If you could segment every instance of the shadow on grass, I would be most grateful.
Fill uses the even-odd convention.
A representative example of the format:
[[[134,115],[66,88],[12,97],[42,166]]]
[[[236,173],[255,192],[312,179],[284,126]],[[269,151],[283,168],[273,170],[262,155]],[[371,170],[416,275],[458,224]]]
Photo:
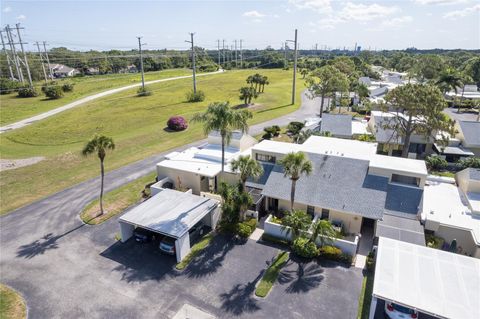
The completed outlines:
[[[249,282],[245,284],[237,284],[228,292],[221,294],[220,297],[222,301],[221,309],[225,311],[234,315],[240,315],[244,313],[251,313],[260,310],[257,299],[253,298],[253,294],[255,290],[256,283],[260,280],[262,276],[262,272],[261,271],[254,280]]]
[[[264,109],[265,110],[260,110],[256,113],[262,113],[275,110],[284,108],[293,105],[291,104],[286,104],[284,105],[272,108]]]
[[[20,246],[17,251],[17,257],[22,257],[28,259],[30,259],[36,256],[41,255],[50,250],[59,248],[57,241],[61,238],[79,229],[86,224],[82,224],[62,234],[58,235],[53,235],[53,233],[49,233],[44,236],[40,239],[28,244]]]
[[[173,103],[161,105],[153,106],[154,107],[145,108],[148,110],[152,110],[156,109],[163,108],[171,106],[179,105],[184,104],[189,102],[187,101],[183,101],[181,102]]]
[[[358,312],[357,318],[364,319],[369,319],[371,301],[372,297],[373,289],[374,277],[374,273],[365,269],[363,271],[364,278],[364,282],[362,284],[362,288],[359,299]],[[376,311],[375,318],[381,318],[383,314],[383,307],[381,307],[381,311]]]
[[[288,285],[285,290],[288,293],[305,293],[319,286],[324,279],[324,275],[323,274],[324,270],[316,260],[308,261],[297,257],[291,254],[289,259],[280,272],[278,278],[278,282],[282,285]]]

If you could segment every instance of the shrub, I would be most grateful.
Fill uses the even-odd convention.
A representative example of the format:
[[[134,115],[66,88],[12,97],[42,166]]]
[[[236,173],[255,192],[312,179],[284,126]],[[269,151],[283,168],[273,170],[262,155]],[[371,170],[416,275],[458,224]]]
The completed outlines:
[[[34,97],[38,96],[38,92],[34,89],[36,88],[28,87],[23,87],[25,88],[20,88],[18,91],[18,97],[25,98]]]
[[[284,245],[288,245],[289,244],[288,241],[274,236],[269,235],[265,233],[262,236],[262,240],[265,241],[271,242],[272,243]]]
[[[282,219],[279,218],[275,216],[272,216],[271,221],[272,223],[276,223],[277,224],[282,225]]]
[[[320,256],[325,258],[338,261],[341,258],[342,252],[339,248],[332,246],[327,245],[325,246],[324,246],[319,249],[320,253]]]
[[[432,234],[425,234],[426,246],[429,247],[437,249],[441,249],[444,243],[444,239],[440,237],[435,236]]]
[[[20,83],[16,81],[10,80],[11,79],[0,78],[0,94],[9,94],[15,91],[16,90],[20,87]]]
[[[69,82],[65,83],[64,83],[61,88],[62,88],[63,92],[72,92],[74,88],[74,84]]]
[[[47,97],[51,99],[58,99],[62,97],[63,97],[63,91],[61,87],[59,86],[49,86],[47,87],[46,87],[44,92]]]
[[[431,170],[443,170],[448,167],[448,162],[444,159],[438,156],[428,156],[425,160],[427,167]]]
[[[243,224],[247,225],[252,229],[252,233],[256,228],[257,224],[257,220],[254,218],[250,218],[243,222]]]
[[[251,227],[247,224],[243,223],[238,223],[237,226],[236,232],[240,237],[244,238],[248,238],[251,234],[253,231]]]
[[[299,133],[304,126],[304,123],[295,121],[291,122],[290,122],[287,127],[287,132],[288,132],[293,135],[295,135]]]
[[[480,168],[480,158],[476,157],[467,157],[469,158],[462,159],[459,161],[458,162],[459,167],[463,169],[468,168]]]
[[[186,94],[186,98],[188,102],[200,102],[204,101],[205,97],[205,93],[202,91],[198,90],[196,93],[192,90]]]
[[[292,246],[292,251],[297,255],[301,257],[308,258],[313,258],[317,256],[318,256],[318,250],[316,244],[310,241],[306,238],[298,237],[300,238],[295,239]]]
[[[147,87],[140,87],[137,91],[137,96],[141,97],[145,96],[149,96],[153,94],[152,93]]]
[[[184,117],[178,116],[171,116],[167,122],[167,125],[170,130],[176,131],[180,131],[185,130],[188,126],[187,122]]]
[[[366,259],[366,267],[368,271],[373,271],[375,267],[375,263],[374,254],[373,252],[369,252],[369,253]]]
[[[274,125],[272,126],[266,127],[263,129],[265,133],[263,136],[264,139],[270,139],[273,137],[274,137],[278,136],[281,130],[279,126],[278,125]]]
[[[57,85],[55,81],[49,81],[49,82],[42,84],[41,91],[45,94],[47,88],[51,86],[55,86]]]

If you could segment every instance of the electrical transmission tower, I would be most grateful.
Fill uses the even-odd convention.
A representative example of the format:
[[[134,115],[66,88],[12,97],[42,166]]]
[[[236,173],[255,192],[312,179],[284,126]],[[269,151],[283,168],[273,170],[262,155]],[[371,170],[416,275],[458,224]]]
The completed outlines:
[[[22,42],[21,34],[20,30],[24,30],[23,29],[18,22],[13,29],[8,24],[4,29],[1,35],[3,48],[6,56],[7,56],[7,64],[9,68],[10,75],[12,79],[16,79],[21,82],[25,84],[25,79],[23,73],[23,67],[27,74],[28,80],[30,87],[33,87],[33,84],[29,66],[28,61],[27,55],[24,49],[25,42]],[[19,55],[16,46],[20,44],[20,47],[23,57]],[[14,64],[16,72],[17,77],[14,76],[13,70],[11,65]],[[6,40],[8,41],[5,45],[3,34],[3,32],[6,34]],[[14,37],[17,37],[18,42],[15,42]],[[11,50],[9,52],[7,49],[7,44]],[[12,32],[16,30],[16,35]]]
[[[38,41],[35,43],[37,47],[44,76],[45,82],[46,83],[48,83],[48,79],[53,79],[52,71],[49,60],[48,54],[46,50],[46,43],[47,42],[43,41],[43,52],[40,47],[40,43]],[[48,69],[48,76],[46,70],[45,65],[47,65]]]
[[[14,63],[13,59],[10,55],[9,51],[7,51],[4,39],[4,37],[3,33],[7,31],[0,31],[0,36],[2,44],[3,51],[6,57],[7,64],[11,80],[15,80],[14,74],[13,73],[12,64]]]
[[[243,56],[242,45],[243,41],[244,40],[240,39],[240,68],[243,68]]]
[[[196,33],[190,33],[189,32],[191,41],[187,40],[184,41],[191,44],[192,61],[193,79],[193,92],[196,93],[196,71],[195,60],[194,41],[194,34]]]

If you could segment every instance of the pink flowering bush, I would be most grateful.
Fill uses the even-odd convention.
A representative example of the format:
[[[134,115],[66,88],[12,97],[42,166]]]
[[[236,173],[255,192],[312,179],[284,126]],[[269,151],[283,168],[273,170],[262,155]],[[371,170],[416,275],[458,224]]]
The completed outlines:
[[[188,126],[187,122],[184,117],[178,116],[173,116],[167,121],[167,125],[170,130],[176,131],[180,131],[185,130]]]

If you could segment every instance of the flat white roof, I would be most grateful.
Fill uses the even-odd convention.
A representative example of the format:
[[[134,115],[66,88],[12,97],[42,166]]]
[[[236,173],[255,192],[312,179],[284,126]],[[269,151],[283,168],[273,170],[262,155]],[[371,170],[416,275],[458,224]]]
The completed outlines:
[[[255,145],[252,147],[252,151],[262,151],[280,154],[286,154],[292,152],[294,152],[303,151],[303,147],[302,144],[296,144],[292,143],[275,141],[268,140],[264,140],[259,143]]]
[[[364,120],[360,121],[354,120],[352,122],[352,133],[353,135],[372,134],[368,131],[367,126],[368,128],[368,122]]]
[[[173,237],[178,238],[182,236],[192,227],[197,223],[217,206],[218,202],[214,200],[196,195],[168,189],[164,189],[156,195],[137,206],[123,215],[118,221],[124,222]]]
[[[412,173],[427,176],[427,170],[425,162],[422,160],[411,159],[377,154],[372,157],[370,163],[370,167],[379,168],[398,171],[408,173]]]
[[[339,156],[358,159],[368,160],[376,154],[377,147],[377,143],[371,143],[354,140],[319,136],[310,136],[301,146],[301,150],[305,152],[320,154],[326,154],[334,156]]]
[[[380,237],[377,253],[373,293],[375,297],[391,301],[422,312],[444,318],[480,319],[480,259],[473,258],[440,250],[382,237]]]
[[[434,181],[429,179],[424,187],[424,191],[422,215],[422,220],[430,220],[445,225],[471,231],[474,239],[479,246],[480,244],[480,216],[473,215],[469,208],[464,194],[456,185],[448,182]]]

